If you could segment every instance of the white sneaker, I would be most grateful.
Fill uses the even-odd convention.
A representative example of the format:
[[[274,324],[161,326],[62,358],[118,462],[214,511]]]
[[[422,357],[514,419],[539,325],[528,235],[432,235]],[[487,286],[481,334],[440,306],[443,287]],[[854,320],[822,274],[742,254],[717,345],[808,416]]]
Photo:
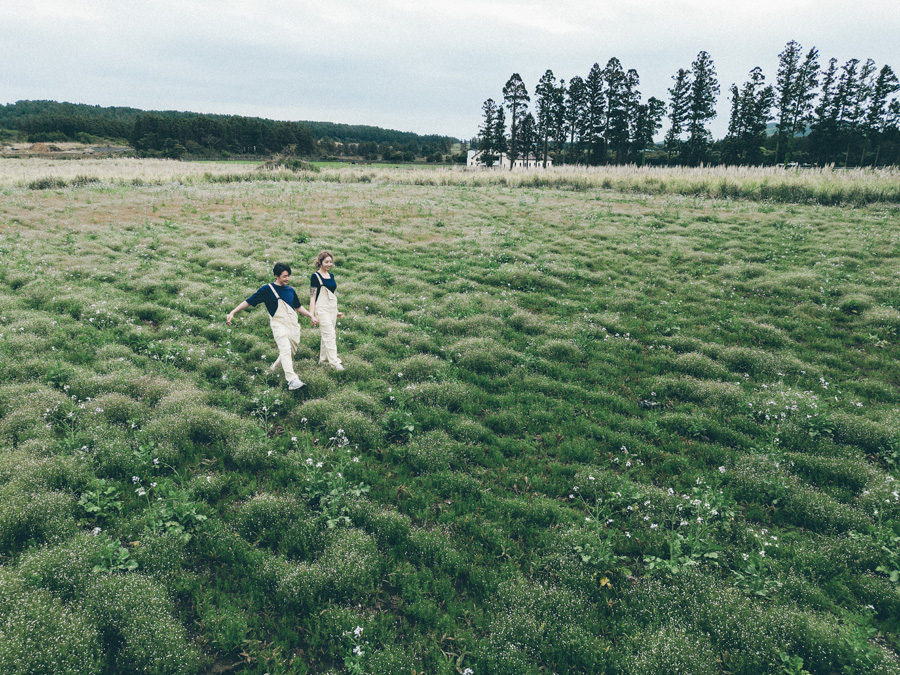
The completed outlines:
[[[288,390],[293,391],[305,386],[303,382],[297,378],[294,378],[288,385]]]
[[[343,371],[344,369],[343,365],[342,364],[338,364],[334,366],[334,369],[338,371]]]

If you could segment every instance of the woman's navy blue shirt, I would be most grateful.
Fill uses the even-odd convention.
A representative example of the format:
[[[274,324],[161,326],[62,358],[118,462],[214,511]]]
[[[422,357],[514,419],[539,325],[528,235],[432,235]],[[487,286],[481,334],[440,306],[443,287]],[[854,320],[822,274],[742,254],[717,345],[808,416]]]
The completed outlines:
[[[318,302],[319,290],[323,285],[333,293],[336,293],[336,280],[332,273],[328,279],[323,278],[320,282],[319,274],[314,272],[311,276],[311,288],[316,288],[316,300]]]

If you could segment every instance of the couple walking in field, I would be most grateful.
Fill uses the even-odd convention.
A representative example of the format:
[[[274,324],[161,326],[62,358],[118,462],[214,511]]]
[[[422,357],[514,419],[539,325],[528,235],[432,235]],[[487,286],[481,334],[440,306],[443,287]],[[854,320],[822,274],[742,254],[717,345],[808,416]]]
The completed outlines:
[[[308,317],[314,325],[319,325],[321,337],[319,363],[328,365],[338,370],[344,370],[337,353],[336,342],[336,323],[344,314],[337,309],[336,280],[331,271],[334,265],[334,257],[328,250],[320,252],[316,259],[316,271],[311,275],[309,311],[303,307],[295,290],[288,284],[292,272],[290,266],[285,263],[276,263],[273,269],[275,281],[261,287],[250,297],[240,303],[226,316],[226,323],[231,326],[234,316],[240,311],[264,303],[270,316],[270,325],[278,350],[278,358],[269,368],[274,371],[280,366],[283,370],[290,391],[296,390],[304,386],[293,367],[293,357],[299,345],[301,331],[297,314]]]

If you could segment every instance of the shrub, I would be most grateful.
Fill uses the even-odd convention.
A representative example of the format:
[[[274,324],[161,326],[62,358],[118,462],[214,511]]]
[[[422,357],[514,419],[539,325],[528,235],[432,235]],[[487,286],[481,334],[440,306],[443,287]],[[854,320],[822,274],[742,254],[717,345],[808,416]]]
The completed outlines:
[[[624,659],[623,672],[638,675],[649,673],[665,673],[669,675],[714,675],[720,672],[717,662],[717,655],[708,638],[676,625],[649,630],[632,639],[631,644],[632,652]]]
[[[4,673],[11,675],[92,675],[100,671],[102,662],[99,631],[76,606],[70,609],[44,589],[28,589],[24,583],[9,570],[0,569],[0,597],[4,598],[0,606],[0,662]]]
[[[425,354],[416,354],[401,360],[396,366],[396,372],[403,374],[402,381],[409,382],[420,382],[432,379],[444,368],[444,362],[436,356]]]
[[[74,514],[75,501],[70,495],[53,491],[42,491],[26,492],[13,484],[0,487],[0,551],[19,551],[32,542],[59,542],[72,535],[76,528]]]
[[[235,526],[239,533],[247,540],[280,552],[289,557],[297,559],[305,559],[320,549],[321,535],[316,529],[317,520],[312,517],[304,503],[294,497],[261,493],[239,506],[236,513]]]
[[[681,401],[690,401],[700,403],[717,410],[734,411],[743,401],[745,397],[742,389],[739,385],[722,382],[717,382],[685,376],[679,377],[664,376],[657,379],[653,386],[658,396],[666,398],[674,398]]]
[[[576,365],[581,363],[584,357],[583,353],[574,340],[568,339],[551,339],[543,343],[537,350],[540,355],[556,363],[564,363]]]
[[[709,357],[697,352],[689,352],[677,356],[673,364],[674,369],[695,377],[707,379],[723,379],[729,375],[729,371],[721,365]]]
[[[508,325],[521,333],[534,335],[543,332],[545,328],[544,322],[538,317],[522,310],[514,311],[506,320]]]
[[[37,453],[46,454],[46,448],[43,444],[29,441],[21,445],[19,450],[0,454],[0,483],[13,482],[24,492],[62,490],[79,491],[92,480],[93,476],[89,464],[79,457],[65,456],[42,457]]]
[[[502,346],[490,338],[475,337],[466,339],[453,344],[449,351],[452,356],[453,361],[461,367],[480,374],[495,374],[507,369],[515,359],[514,353],[509,349]]]
[[[83,601],[86,612],[105,640],[103,646],[110,669],[117,673],[139,673],[151,675],[186,675],[196,673],[200,662],[199,655],[189,642],[185,629],[172,617],[173,607],[167,596],[164,588],[152,580],[136,573],[126,575],[106,574],[95,576],[94,581],[87,589]]]
[[[412,469],[420,473],[427,473],[447,469],[456,462],[461,451],[460,444],[452,439],[443,431],[434,430],[413,437],[406,446],[405,455],[407,461]]]
[[[161,532],[157,533],[145,530],[138,543],[131,551],[131,558],[136,562],[141,573],[150,576],[161,578],[171,577],[179,573],[188,563],[190,559],[187,550],[187,545],[183,537],[171,532]]]
[[[177,447],[189,446],[193,444],[213,444],[235,438],[247,433],[250,428],[255,428],[255,424],[251,419],[242,418],[214,407],[204,405],[197,401],[185,398],[182,392],[169,395],[161,400],[153,418],[144,430],[148,437],[157,442],[168,443]]]
[[[22,556],[19,569],[24,577],[30,579],[35,586],[45,589],[67,602],[82,598],[87,587],[93,580],[93,568],[100,562],[102,537],[95,537],[83,531],[61,543],[43,547],[33,547]]]
[[[350,512],[353,523],[370,534],[381,547],[395,546],[405,543],[410,534],[411,523],[409,517],[396,511],[386,508],[380,508],[366,499],[360,499],[350,503]]]
[[[469,389],[461,383],[454,381],[443,381],[439,382],[428,382],[404,389],[402,393],[408,405],[413,409],[424,408],[442,408],[452,412],[459,412],[464,408],[464,404],[470,395]]]
[[[93,402],[95,406],[103,411],[102,416],[111,423],[123,425],[133,423],[140,424],[147,416],[149,412],[146,405],[128,396],[118,393],[109,393],[97,397]]]
[[[378,552],[375,540],[363,531],[355,528],[335,530],[331,541],[316,562],[316,566],[320,569],[323,580],[323,593],[331,600],[351,600],[358,602],[373,592],[380,577],[384,561]]]
[[[499,675],[518,675],[538,672],[537,663],[546,664],[555,672],[603,672],[608,657],[606,646],[591,628],[590,614],[584,598],[576,593],[548,585],[515,581],[503,587],[494,604],[488,638],[481,659],[481,669]]]

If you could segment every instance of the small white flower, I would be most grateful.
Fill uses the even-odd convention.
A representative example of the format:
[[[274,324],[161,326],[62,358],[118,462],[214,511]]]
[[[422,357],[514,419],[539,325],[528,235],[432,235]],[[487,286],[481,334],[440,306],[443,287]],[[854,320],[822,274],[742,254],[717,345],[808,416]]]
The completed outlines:
[[[724,466],[720,466],[719,468],[718,466],[718,471],[723,474],[727,471],[726,470]]]
[[[132,482],[135,484],[139,482],[140,482],[141,479],[137,476],[133,476],[132,478]]]
[[[91,534],[94,536],[98,536],[102,531],[101,527],[96,527],[92,529]]]

